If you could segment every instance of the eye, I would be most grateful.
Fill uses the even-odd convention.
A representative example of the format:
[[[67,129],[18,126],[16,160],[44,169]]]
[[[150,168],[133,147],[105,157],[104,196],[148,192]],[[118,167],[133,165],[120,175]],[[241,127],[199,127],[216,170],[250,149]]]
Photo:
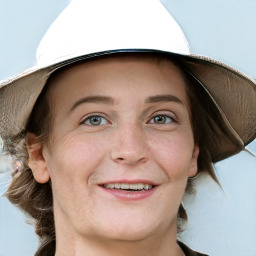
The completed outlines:
[[[150,123],[159,124],[166,124],[170,123],[174,121],[174,119],[166,115],[158,115],[154,117],[150,120]]]
[[[106,119],[106,118],[99,116],[91,116],[87,118],[82,122],[85,124],[91,126],[96,126],[103,125],[108,123]]]

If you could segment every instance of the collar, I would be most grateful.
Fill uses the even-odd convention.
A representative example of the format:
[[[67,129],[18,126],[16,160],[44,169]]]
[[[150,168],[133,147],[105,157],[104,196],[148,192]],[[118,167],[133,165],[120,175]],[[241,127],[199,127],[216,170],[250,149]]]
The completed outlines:
[[[183,256],[208,256],[208,255],[197,252],[192,250],[187,246],[183,243],[179,241],[177,241],[179,245],[183,251],[185,255]]]

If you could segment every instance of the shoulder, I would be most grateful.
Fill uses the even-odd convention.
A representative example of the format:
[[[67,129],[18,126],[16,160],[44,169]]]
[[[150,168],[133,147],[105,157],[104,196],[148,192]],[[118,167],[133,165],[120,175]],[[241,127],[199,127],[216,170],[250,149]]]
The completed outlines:
[[[179,241],[177,241],[179,245],[183,251],[185,255],[186,256],[208,256],[208,255],[197,252],[192,250],[187,246],[183,243]]]

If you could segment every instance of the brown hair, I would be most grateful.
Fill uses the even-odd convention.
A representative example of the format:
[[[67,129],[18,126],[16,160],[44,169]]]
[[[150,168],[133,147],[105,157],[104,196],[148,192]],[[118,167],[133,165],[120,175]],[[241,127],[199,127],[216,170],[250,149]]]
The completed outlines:
[[[44,144],[48,141],[51,129],[52,112],[47,99],[47,92],[52,79],[58,71],[49,78],[47,83],[39,97],[30,116],[25,129],[19,134],[11,138],[5,139],[5,150],[10,154],[24,161],[26,169],[13,175],[13,180],[6,194],[9,200],[16,205],[22,210],[30,215],[35,221],[35,231],[40,239],[40,245],[35,255],[38,256],[54,255],[56,246],[54,221],[53,206],[53,199],[51,185],[50,181],[44,184],[38,183],[34,178],[31,170],[28,166],[28,157],[26,137],[28,133],[34,133]],[[218,183],[214,171],[210,154],[207,148],[207,142],[206,138],[210,138],[211,132],[208,127],[210,123],[213,123],[212,118],[208,113],[214,113],[215,109],[214,105],[209,99],[204,90],[187,72],[182,72],[186,83],[186,88],[189,101],[191,108],[191,120],[195,143],[199,146],[200,150],[198,161],[198,172],[206,172]],[[187,220],[187,214],[181,203],[178,213],[178,226],[180,232],[182,224]],[[186,190],[190,194],[193,187],[192,180],[189,179]],[[174,60],[174,63],[183,70],[177,60]]]
[[[26,137],[28,132],[35,134],[43,144],[48,141],[50,133],[52,116],[52,112],[47,100],[47,83],[35,105],[25,128],[21,133],[5,141],[5,150],[10,154],[20,159],[24,162],[25,168],[23,171],[14,173],[12,182],[7,191],[6,195],[9,200],[23,211],[30,215],[35,221],[35,231],[40,240],[40,246],[34,256],[46,256],[55,254],[55,229],[54,225],[53,202],[51,183],[50,181],[44,184],[38,183],[34,178],[31,170],[28,166],[28,162],[29,158],[28,154]]]

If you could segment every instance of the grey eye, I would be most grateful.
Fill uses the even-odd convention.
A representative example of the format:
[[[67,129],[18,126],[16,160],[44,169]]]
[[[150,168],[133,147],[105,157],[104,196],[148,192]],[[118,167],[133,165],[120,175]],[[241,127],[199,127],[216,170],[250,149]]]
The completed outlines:
[[[87,125],[93,126],[97,126],[105,124],[107,124],[107,120],[103,117],[99,116],[92,116],[90,117],[89,117],[83,122]]]
[[[153,117],[150,121],[150,123],[161,124],[165,124],[170,123],[174,120],[173,119],[165,115],[160,115]]]

